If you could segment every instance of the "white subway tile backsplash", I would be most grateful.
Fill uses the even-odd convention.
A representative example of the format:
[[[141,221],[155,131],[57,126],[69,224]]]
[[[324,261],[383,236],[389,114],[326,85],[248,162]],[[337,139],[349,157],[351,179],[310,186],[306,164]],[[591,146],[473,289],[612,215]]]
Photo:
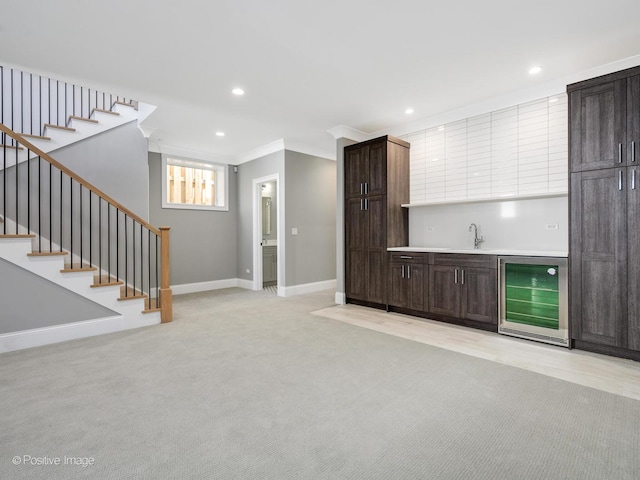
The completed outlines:
[[[549,97],[409,134],[404,137],[411,143],[410,164],[411,171],[410,196],[412,203],[423,203],[529,194],[566,192],[568,175],[568,105],[566,93]]]

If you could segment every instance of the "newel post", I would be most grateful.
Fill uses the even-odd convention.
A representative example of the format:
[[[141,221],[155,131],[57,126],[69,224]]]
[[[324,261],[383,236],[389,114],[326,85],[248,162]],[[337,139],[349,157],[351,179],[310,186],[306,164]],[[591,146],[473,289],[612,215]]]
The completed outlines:
[[[161,234],[161,273],[160,296],[161,318],[161,323],[167,323],[172,321],[172,291],[170,287],[170,227],[159,227]]]

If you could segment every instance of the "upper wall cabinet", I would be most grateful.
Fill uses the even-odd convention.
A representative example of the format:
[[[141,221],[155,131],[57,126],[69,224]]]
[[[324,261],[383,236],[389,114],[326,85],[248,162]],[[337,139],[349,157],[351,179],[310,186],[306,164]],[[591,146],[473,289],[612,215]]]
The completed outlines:
[[[565,93],[417,132],[402,137],[411,143],[410,162],[410,205],[489,199],[505,197],[567,193],[568,184],[567,167],[568,145],[567,110],[567,97]]]
[[[638,114],[640,107],[640,75],[632,75],[620,78],[620,74],[612,74],[611,80],[598,84],[596,79],[569,86],[572,116],[570,121],[571,143],[571,172],[577,172],[607,168],[632,166],[638,163],[637,140],[640,136],[640,122]],[[588,85],[583,88],[577,88],[584,84]]]

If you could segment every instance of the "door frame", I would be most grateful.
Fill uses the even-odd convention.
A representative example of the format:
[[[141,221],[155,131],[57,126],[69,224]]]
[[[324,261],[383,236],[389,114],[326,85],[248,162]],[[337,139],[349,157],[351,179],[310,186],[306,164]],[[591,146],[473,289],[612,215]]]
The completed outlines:
[[[284,282],[285,262],[283,253],[285,252],[284,215],[284,189],[280,179],[280,174],[276,173],[263,177],[252,179],[253,205],[253,233],[252,238],[253,242],[253,290],[263,290],[263,274],[262,237],[262,193],[261,184],[275,181],[277,193],[276,224],[277,238],[277,286],[278,296],[284,296]]]

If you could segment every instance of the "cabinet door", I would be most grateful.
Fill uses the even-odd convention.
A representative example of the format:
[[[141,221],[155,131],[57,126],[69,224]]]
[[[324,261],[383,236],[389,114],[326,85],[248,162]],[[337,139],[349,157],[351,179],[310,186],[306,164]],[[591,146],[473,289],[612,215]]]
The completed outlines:
[[[426,273],[427,269],[426,265],[411,264],[406,267],[407,271],[406,274],[407,278],[408,304],[407,303],[408,308],[419,311],[427,311],[427,282],[428,282]]]
[[[571,174],[570,266],[570,305],[574,339],[609,346],[626,347],[627,321],[627,239],[626,178],[627,168],[608,169]]]
[[[628,236],[628,258],[629,258],[627,275],[628,297],[628,348],[632,350],[640,351],[640,232],[640,167],[632,167],[628,169],[629,175],[627,198],[628,218],[627,216]]]
[[[350,198],[359,196],[364,193],[364,184],[368,179],[368,158],[369,146],[363,146],[363,147],[345,150],[345,197]]]
[[[389,263],[389,291],[388,304],[393,306],[402,307],[407,307],[408,305],[409,288],[405,280],[406,272],[406,265],[399,263]]]
[[[626,163],[626,140],[625,136],[626,124],[626,80],[622,79],[592,87],[574,91],[570,95],[570,133],[571,143],[570,148],[571,168],[572,172],[614,167]]]
[[[640,162],[640,75],[627,78],[627,166],[637,166]]]
[[[345,285],[347,297],[367,301],[367,282],[369,258],[368,257],[368,239],[369,231],[368,220],[369,216],[364,209],[364,200],[358,198],[346,199],[345,212],[345,235],[346,239],[345,252],[346,259],[345,274]]]
[[[497,269],[473,268],[464,268],[461,274],[462,295],[461,304],[461,318],[463,318],[497,325]]]
[[[386,193],[387,179],[387,141],[381,142],[369,145],[368,150],[368,161],[367,165],[368,169],[367,176],[367,186],[366,193],[369,195],[382,195]]]
[[[455,317],[459,317],[460,307],[460,301],[459,268],[451,266],[431,265],[429,269],[429,311],[431,312]]]

